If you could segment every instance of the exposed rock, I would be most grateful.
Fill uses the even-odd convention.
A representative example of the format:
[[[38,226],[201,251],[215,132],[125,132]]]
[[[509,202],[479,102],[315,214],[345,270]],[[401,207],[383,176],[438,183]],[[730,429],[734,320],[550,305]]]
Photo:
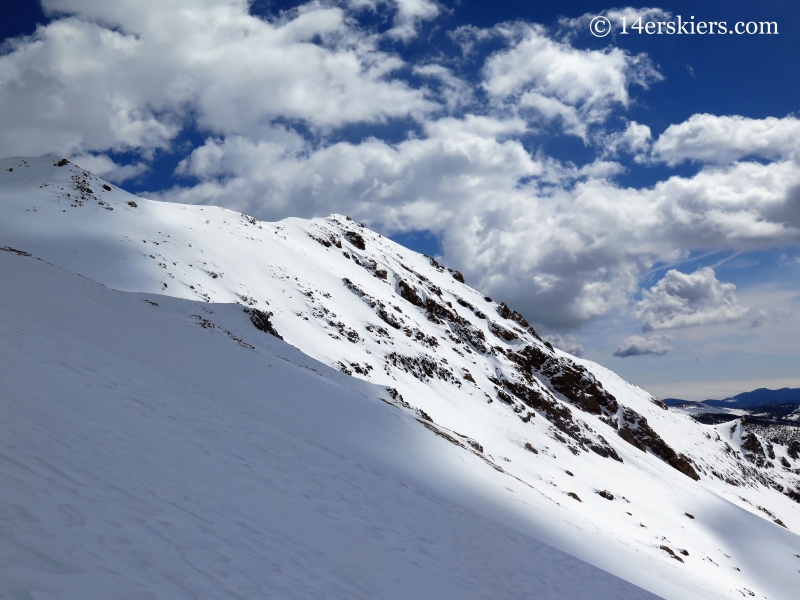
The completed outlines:
[[[343,234],[351,244],[355,247],[361,250],[365,250],[366,247],[364,239],[362,235],[354,231],[347,231]]]
[[[767,463],[767,459],[762,446],[755,434],[751,432],[742,437],[742,445],[741,445],[745,458],[759,467],[765,467]]]
[[[786,496],[798,503],[800,503],[800,488],[797,490],[786,490],[784,493]]]
[[[273,315],[271,312],[265,312],[255,308],[245,308],[244,312],[248,313],[251,321],[256,328],[263,332],[268,333],[280,339],[284,339],[275,329],[270,320]]]
[[[393,352],[386,356],[386,364],[402,370],[413,375],[416,378],[424,382],[434,378],[452,382],[456,380],[451,370],[438,363],[435,359],[425,355],[414,357],[406,356]]]
[[[668,553],[671,557],[683,563],[683,559],[676,555],[674,551],[670,548],[669,547],[664,545],[660,545],[659,548],[664,551]]]
[[[443,272],[445,268],[432,257],[426,254],[423,254],[424,257],[428,259],[431,265],[432,266],[438,270],[436,271]]]
[[[0,250],[16,253],[17,255],[27,257],[31,257],[32,255],[33,254],[20,250],[7,246],[2,246],[4,247],[0,247]]]
[[[344,278],[342,281],[349,290],[361,298],[369,306],[374,309],[379,318],[395,329],[400,329],[402,326],[401,322],[390,313],[386,309],[385,305],[382,301],[376,300],[370,296],[362,289],[348,278]]]
[[[450,270],[452,277],[457,281],[461,283],[465,283],[465,280],[463,275],[458,271],[454,270]]]
[[[633,432],[633,430],[626,426],[619,429],[618,434],[622,439],[640,450],[646,453],[647,447],[644,442],[637,439]]]
[[[497,311],[499,315],[505,319],[511,320],[519,324],[524,328],[530,327],[528,323],[521,314],[511,309],[502,301],[497,307]]]
[[[423,307],[424,303],[422,299],[419,295],[416,289],[405,281],[401,279],[398,284],[399,291],[402,298],[403,298],[415,306]]]
[[[595,434],[583,423],[575,420],[569,408],[544,391],[535,388],[532,379],[530,384],[517,381],[510,381],[504,378],[500,379],[494,378],[496,382],[510,392],[530,408],[538,411],[559,430],[577,442],[579,447],[584,450],[590,450],[603,457],[609,457],[622,463],[622,460],[617,453],[602,436]]]
[[[480,319],[485,319],[486,315],[471,304],[467,301],[459,297],[455,298],[459,304],[464,307],[467,308],[473,312],[474,315]]]
[[[649,451],[682,473],[695,480],[700,480],[699,476],[693,467],[689,458],[676,452],[648,425],[646,418],[627,407],[622,410],[619,433],[620,437],[643,452]]]
[[[619,406],[614,396],[603,389],[599,381],[583,367],[567,359],[550,354],[538,346],[528,345],[518,352],[507,353],[508,358],[517,364],[520,372],[526,379],[530,379],[536,370],[550,383],[554,390],[560,393],[569,401],[582,410],[594,414],[610,416],[617,413]]]
[[[321,237],[315,236],[309,233],[309,237],[324,246],[328,248],[332,246],[331,242]]]
[[[654,397],[651,397],[651,402],[660,408],[664,410],[669,410],[669,407],[661,400]]]
[[[445,321],[453,323],[462,322],[461,318],[441,304],[431,298],[427,298],[424,304],[427,318],[434,323],[441,324]]]
[[[491,322],[490,329],[493,334],[499,338],[503,339],[506,341],[512,341],[518,337],[515,333],[509,330],[504,328],[495,322]]]
[[[800,456],[800,440],[794,440],[788,445],[787,452],[788,456],[792,458],[793,460],[797,460]]]

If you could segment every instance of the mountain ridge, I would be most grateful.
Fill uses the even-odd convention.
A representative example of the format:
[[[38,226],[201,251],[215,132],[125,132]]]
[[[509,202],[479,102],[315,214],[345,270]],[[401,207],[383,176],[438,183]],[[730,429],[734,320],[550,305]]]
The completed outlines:
[[[774,390],[766,388],[757,388],[759,389],[741,393],[731,397],[720,400],[710,399],[695,402],[717,407],[740,408],[752,408],[769,404],[784,403],[789,403],[800,404],[800,388],[782,388]],[[673,398],[668,398],[663,401],[668,405],[673,406],[690,401]]]
[[[589,600],[597,593],[629,600],[652,600],[655,596],[538,540],[524,522],[490,494],[476,494],[467,483],[477,476],[515,489],[524,485],[485,466],[483,462],[418,426],[414,412],[395,404],[384,388],[345,375],[304,355],[295,348],[253,327],[238,305],[205,304],[157,295],[113,291],[88,279],[17,253],[0,252],[0,340],[0,393],[4,402],[0,427],[0,508],[5,526],[0,551],[0,593],[3,597],[118,598],[243,597],[397,599],[412,597],[482,594],[509,598],[532,592],[541,597]],[[55,311],[49,297],[55,290],[60,301]]]
[[[665,581],[679,574],[696,597],[739,597],[751,590],[763,597],[780,598],[794,574],[791,548],[800,555],[800,540],[788,531],[800,531],[798,476],[800,467],[792,447],[744,430],[742,423],[709,428],[670,410],[654,397],[593,362],[570,356],[541,340],[520,314],[464,285],[460,274],[394,243],[341,215],[307,221],[292,218],[274,224],[218,207],[172,205],[136,198],[64,160],[47,158],[0,160],[0,244],[11,254],[18,250],[122,292],[144,294],[155,304],[160,296],[198,304],[193,321],[211,334],[257,346],[244,333],[204,310],[216,305],[233,306],[260,336],[270,329],[310,358],[387,390],[383,400],[415,414],[414,423],[527,490],[525,503],[567,512],[551,524],[526,511],[548,543],[653,592],[680,597]],[[752,515],[743,519],[752,535],[774,540],[780,551],[766,562],[714,522],[713,514]],[[577,537],[570,520],[597,531],[594,537]]]

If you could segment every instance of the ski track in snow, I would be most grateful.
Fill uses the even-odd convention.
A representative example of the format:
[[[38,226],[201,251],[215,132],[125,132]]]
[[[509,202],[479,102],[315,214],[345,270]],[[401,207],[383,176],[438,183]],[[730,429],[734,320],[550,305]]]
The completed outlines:
[[[0,397],[4,407],[0,445],[0,596],[27,593],[35,598],[148,597],[402,598],[443,597],[650,598],[650,593],[669,598],[794,598],[800,584],[800,517],[797,504],[768,483],[793,484],[799,464],[782,445],[758,468],[743,458],[741,425],[704,426],[655,404],[650,395],[596,364],[548,349],[499,307],[428,260],[342,217],[265,223],[225,209],[153,202],[132,196],[73,166],[47,158],[0,160],[0,245],[33,254],[2,253]],[[541,410],[532,410],[505,391],[518,371],[508,356],[528,346],[588,370],[621,405],[638,413],[677,453],[692,459],[699,482],[622,440],[605,416],[581,411],[538,373],[529,384],[561,406],[568,406],[588,446],[563,435]],[[243,308],[271,313],[270,321],[288,344],[254,328]],[[614,449],[622,463],[587,450],[591,444]],[[436,315],[437,306],[458,317],[469,332]],[[405,402],[393,398],[386,387],[397,389]],[[487,346],[483,353],[465,339]]]

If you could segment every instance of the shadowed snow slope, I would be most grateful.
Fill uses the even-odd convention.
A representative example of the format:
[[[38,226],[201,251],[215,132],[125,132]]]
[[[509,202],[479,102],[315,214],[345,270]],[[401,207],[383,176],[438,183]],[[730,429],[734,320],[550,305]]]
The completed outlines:
[[[0,293],[0,371],[3,417],[0,427],[0,493],[3,528],[0,538],[0,597],[51,598],[332,598],[513,597],[593,598],[599,589],[608,598],[649,598],[653,595],[534,539],[521,521],[505,515],[502,500],[486,493],[460,500],[472,478],[479,477],[495,489],[524,487],[419,426],[411,412],[378,401],[383,389],[349,377],[313,361],[286,344],[253,328],[238,307],[159,298],[156,307],[137,295],[117,292],[32,259],[2,253],[0,260],[4,284]],[[225,330],[196,327],[195,311],[225,325]]]
[[[0,392],[3,402],[0,505],[5,524],[0,542],[0,595],[36,589],[42,597],[132,597],[308,597],[643,598],[651,595],[613,576],[667,598],[794,598],[800,585],[799,448],[743,433],[739,422],[714,427],[698,424],[602,367],[554,349],[540,339],[519,314],[465,286],[460,275],[343,217],[266,223],[225,209],[153,202],[132,196],[63,160],[45,158],[0,160],[0,266],[3,272]]]

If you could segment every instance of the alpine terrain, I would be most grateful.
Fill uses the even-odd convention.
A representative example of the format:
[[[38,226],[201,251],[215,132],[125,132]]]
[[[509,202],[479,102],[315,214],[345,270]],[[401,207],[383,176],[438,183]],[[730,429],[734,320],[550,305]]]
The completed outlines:
[[[0,598],[746,598],[793,599],[800,587],[800,440],[750,428],[738,414],[721,423],[701,423],[595,363],[562,352],[541,339],[521,314],[467,286],[459,273],[383,237],[345,216],[268,223],[223,208],[162,203],[133,196],[63,159],[48,157],[0,160],[0,402]]]

